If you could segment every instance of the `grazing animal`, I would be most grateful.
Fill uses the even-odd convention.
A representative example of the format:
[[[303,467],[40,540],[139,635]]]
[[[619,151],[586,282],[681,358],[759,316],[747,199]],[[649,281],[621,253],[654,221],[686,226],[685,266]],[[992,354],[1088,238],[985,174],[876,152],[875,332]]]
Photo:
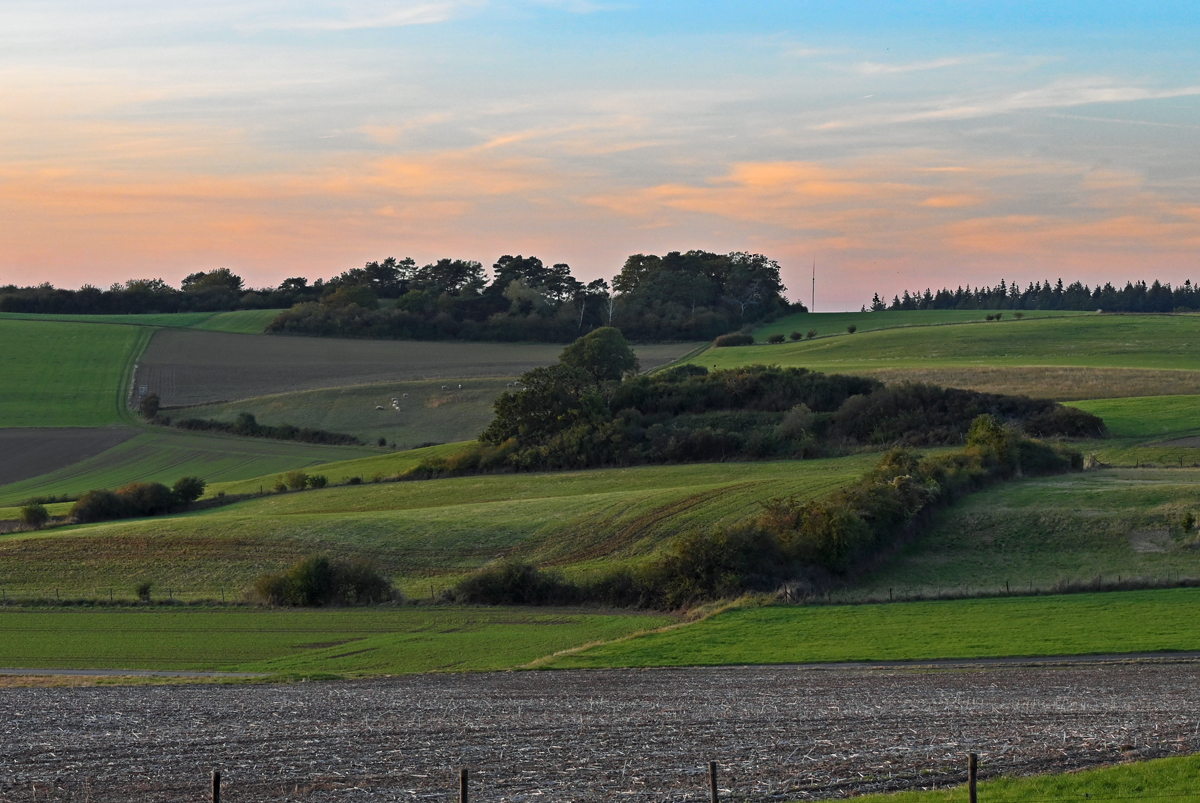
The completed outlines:
[[[458,387],[458,389],[462,389],[462,384],[459,384]]]
[[[449,390],[449,386],[445,385],[444,385],[440,387],[443,390]]]
[[[382,410],[386,409],[382,406],[378,405],[374,408],[377,410]]]
[[[408,394],[406,393],[401,397],[406,399],[408,398]]]

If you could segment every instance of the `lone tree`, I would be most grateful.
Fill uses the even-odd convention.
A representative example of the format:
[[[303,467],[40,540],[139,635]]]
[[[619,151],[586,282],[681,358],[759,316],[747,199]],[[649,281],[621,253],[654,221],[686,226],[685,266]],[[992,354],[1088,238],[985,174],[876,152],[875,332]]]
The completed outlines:
[[[635,371],[639,368],[638,358],[619,329],[612,327],[601,327],[578,339],[564,349],[559,358],[560,364],[585,371],[597,382],[608,380],[619,380],[626,372]]]
[[[206,483],[202,478],[194,476],[186,476],[177,480],[172,487],[172,493],[177,503],[182,504],[186,509],[193,502],[199,499],[205,491]]]

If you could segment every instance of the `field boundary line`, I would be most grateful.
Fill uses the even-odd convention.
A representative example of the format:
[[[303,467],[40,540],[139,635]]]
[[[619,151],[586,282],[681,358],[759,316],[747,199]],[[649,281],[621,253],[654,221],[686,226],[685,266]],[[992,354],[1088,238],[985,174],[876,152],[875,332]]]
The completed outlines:
[[[178,678],[254,678],[269,677],[271,673],[167,670],[96,669],[6,668],[0,668],[0,676],[70,676],[93,677],[155,677]]]
[[[117,411],[119,420],[136,425],[141,425],[130,409],[130,403],[133,399],[136,370],[139,361],[159,327],[140,326],[137,331],[137,339],[131,348],[122,367],[121,394],[117,401]]]

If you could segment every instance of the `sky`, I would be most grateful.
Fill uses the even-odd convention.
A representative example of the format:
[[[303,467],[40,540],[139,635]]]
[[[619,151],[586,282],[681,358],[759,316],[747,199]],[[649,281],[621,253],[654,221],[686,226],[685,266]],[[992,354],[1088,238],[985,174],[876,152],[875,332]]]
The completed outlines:
[[[549,0],[212,0],[202,3],[161,0],[5,0],[0,6],[0,284],[98,285],[160,277],[175,285],[188,273],[228,266],[254,286],[273,286],[289,276],[328,277],[383,257],[475,259],[489,266],[503,253],[569,263],[578,279],[612,278],[629,254],[695,249],[763,253],[779,261],[791,298],[809,303],[815,259],[817,311],[851,309],[906,289],[1061,278],[1086,282],[1200,279],[1200,7],[1193,3],[768,2]]]

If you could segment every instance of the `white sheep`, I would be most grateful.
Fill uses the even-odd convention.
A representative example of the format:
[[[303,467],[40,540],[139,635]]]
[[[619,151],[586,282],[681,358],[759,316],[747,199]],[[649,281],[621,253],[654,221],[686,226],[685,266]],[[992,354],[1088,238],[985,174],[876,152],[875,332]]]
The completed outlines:
[[[406,399],[408,398],[409,394],[405,393],[402,396],[402,398]]]
[[[382,410],[386,409],[384,407],[380,405],[376,405],[375,409],[378,410]]]
[[[443,390],[449,390],[449,386],[447,385],[442,385],[441,388]]]

